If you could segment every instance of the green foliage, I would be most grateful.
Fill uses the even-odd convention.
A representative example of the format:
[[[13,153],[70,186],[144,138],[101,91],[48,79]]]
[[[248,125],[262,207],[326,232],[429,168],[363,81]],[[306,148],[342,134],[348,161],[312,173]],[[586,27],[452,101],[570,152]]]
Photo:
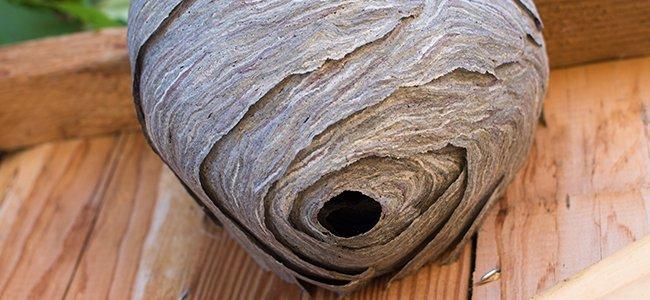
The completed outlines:
[[[0,44],[8,44],[41,37],[75,32],[83,29],[83,25],[79,22],[64,17],[50,10],[27,8],[14,5],[9,3],[5,0],[0,0]]]
[[[111,19],[121,22],[126,25],[127,18],[130,2],[129,0],[101,0],[96,3],[95,7],[98,9]]]
[[[76,31],[109,27],[122,26],[126,24],[129,4],[129,0],[0,0],[0,44],[12,43],[29,39],[74,32]]]

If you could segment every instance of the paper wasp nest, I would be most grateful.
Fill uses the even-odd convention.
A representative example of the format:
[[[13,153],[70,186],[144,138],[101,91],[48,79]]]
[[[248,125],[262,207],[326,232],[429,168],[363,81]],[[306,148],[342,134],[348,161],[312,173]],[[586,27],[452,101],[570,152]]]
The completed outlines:
[[[153,148],[233,237],[261,264],[286,280],[306,286],[316,285],[346,293],[381,275],[399,278],[429,262],[447,259],[472,236],[488,207],[498,198],[528,154],[549,75],[539,17],[531,0],[423,1],[280,1],[134,0],[131,7],[128,38],[134,77],[134,98],[142,126]]]

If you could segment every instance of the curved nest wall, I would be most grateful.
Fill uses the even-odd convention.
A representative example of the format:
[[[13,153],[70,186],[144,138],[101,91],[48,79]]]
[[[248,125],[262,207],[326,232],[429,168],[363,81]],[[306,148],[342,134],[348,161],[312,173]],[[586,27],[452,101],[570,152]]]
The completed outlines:
[[[539,18],[531,1],[263,1],[257,2],[184,0],[166,1],[135,0],[132,4],[128,38],[134,79],[135,102],[142,127],[153,148],[207,208],[259,263],[287,280],[304,286],[314,284],[344,293],[382,275],[400,278],[430,261],[448,259],[471,236],[487,208],[497,198],[525,159],[541,109],[549,72]]]

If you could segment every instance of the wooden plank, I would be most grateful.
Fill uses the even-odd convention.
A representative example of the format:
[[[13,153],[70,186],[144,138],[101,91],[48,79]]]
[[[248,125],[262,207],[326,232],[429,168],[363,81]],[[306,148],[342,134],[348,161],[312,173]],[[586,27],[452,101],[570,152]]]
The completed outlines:
[[[548,290],[535,299],[646,299],[650,298],[650,237],[646,237],[619,251],[613,255],[573,276],[567,280]]]
[[[45,145],[10,155],[0,166],[0,296],[12,297],[36,296],[48,298],[84,299],[108,298],[165,299],[189,297],[195,299],[291,299],[308,297],[297,287],[284,282],[274,275],[263,270],[220,228],[214,226],[193,201],[173,174],[164,166],[139,134],[124,134],[120,139],[102,138]],[[387,290],[384,282],[379,281],[357,293],[350,295],[350,299],[384,298],[389,299],[419,299],[424,297],[433,299],[466,298],[468,293],[471,259],[471,245],[467,245],[457,262],[445,266],[429,265],[416,274],[395,282]],[[336,295],[324,290],[316,290],[314,299],[336,299]]]
[[[140,136],[136,135],[129,138],[107,191],[97,224],[82,258],[66,298],[110,298],[123,299],[131,296],[138,299],[179,298],[183,296],[195,299],[291,299],[305,297],[297,286],[287,284],[274,275],[263,270],[221,229],[213,226],[189,197],[175,177],[168,169],[164,168]],[[350,297],[356,299],[372,296],[379,296],[397,299],[403,292],[416,298],[427,295],[432,297],[444,298],[451,295],[466,298],[470,272],[471,250],[468,246],[457,263],[442,267],[428,266],[416,275],[394,283],[390,289],[384,289],[381,281]],[[333,299],[337,296],[324,290],[317,290],[314,299]]]
[[[650,232],[650,132],[648,125],[650,118],[650,57],[553,71],[545,107],[547,128],[540,127],[527,164],[509,187],[505,196],[490,213],[479,233],[476,254],[476,268],[473,276],[475,281],[484,273],[496,267],[501,268],[501,280],[474,288],[474,297],[478,299],[513,298],[529,298],[646,235]]]
[[[544,25],[543,31],[546,42],[551,66],[555,68],[606,60],[641,56],[650,54],[650,1],[643,0],[538,0],[535,1]]]
[[[0,299],[57,299],[62,297],[75,270],[79,256],[84,250],[85,241],[93,226],[96,212],[101,204],[102,195],[105,191],[105,183],[114,169],[115,156],[120,150],[120,143],[114,138],[97,138],[92,141],[77,141],[41,146],[25,152],[8,156],[0,168]]]
[[[472,248],[471,244],[467,244],[457,261],[451,264],[441,266],[434,263],[427,265],[422,268],[415,274],[392,283],[386,288],[385,283],[381,281],[377,281],[350,296],[349,299],[462,299],[468,299],[469,296],[470,278],[472,259]]]
[[[232,295],[264,298],[293,295],[298,297],[302,294],[299,289],[260,269],[245,252],[232,241],[223,230],[213,225],[189,196],[172,172],[164,166],[139,134],[124,134],[125,146],[119,158],[114,175],[107,183],[107,189],[97,223],[88,241],[86,249],[80,257],[80,262],[65,299],[95,299],[99,298],[122,299],[181,299],[189,297],[196,299],[211,299]]]
[[[0,150],[8,150],[62,138],[77,137],[137,128],[132,106],[130,80],[124,29],[109,29],[96,32],[90,32],[29,42],[0,49],[0,104],[3,108],[0,112]],[[646,55],[650,53],[650,1],[634,0],[537,0],[536,3],[545,26],[544,32],[551,64],[553,68],[609,59]]]
[[[73,137],[85,136],[137,128],[137,124],[131,98],[131,84],[124,31],[120,29],[110,29],[96,32],[89,32],[67,36],[28,42],[8,47],[0,48],[0,126],[0,149],[12,149],[43,142]]]
[[[158,188],[157,184],[162,166],[158,158],[143,150],[146,146],[138,142],[134,136],[125,136],[126,144],[119,156],[117,165],[114,174],[107,183],[107,190],[103,200],[104,204],[99,212],[97,222],[88,240],[85,251],[81,254],[78,266],[67,294],[68,298],[86,299],[91,298],[109,298],[126,299],[132,289],[132,285],[124,285],[124,281],[131,282],[135,280],[138,267],[138,261],[143,251],[143,243],[151,222]]]

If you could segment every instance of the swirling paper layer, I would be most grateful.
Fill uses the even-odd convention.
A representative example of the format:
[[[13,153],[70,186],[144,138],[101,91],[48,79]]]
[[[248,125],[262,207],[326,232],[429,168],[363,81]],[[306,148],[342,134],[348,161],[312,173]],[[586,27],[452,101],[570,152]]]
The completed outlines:
[[[129,43],[134,76],[134,94],[139,117],[153,148],[209,210],[258,261],[287,280],[305,285],[315,284],[345,293],[380,275],[400,277],[430,261],[451,255],[472,234],[484,213],[522,163],[528,151],[546,87],[548,71],[539,18],[531,1],[220,1],[192,0],[160,1],[136,0],[132,5],[129,32]],[[331,214],[347,207],[364,212],[341,224]],[[343,195],[357,195],[369,203],[335,199]],[[349,224],[372,222],[362,230]]]

